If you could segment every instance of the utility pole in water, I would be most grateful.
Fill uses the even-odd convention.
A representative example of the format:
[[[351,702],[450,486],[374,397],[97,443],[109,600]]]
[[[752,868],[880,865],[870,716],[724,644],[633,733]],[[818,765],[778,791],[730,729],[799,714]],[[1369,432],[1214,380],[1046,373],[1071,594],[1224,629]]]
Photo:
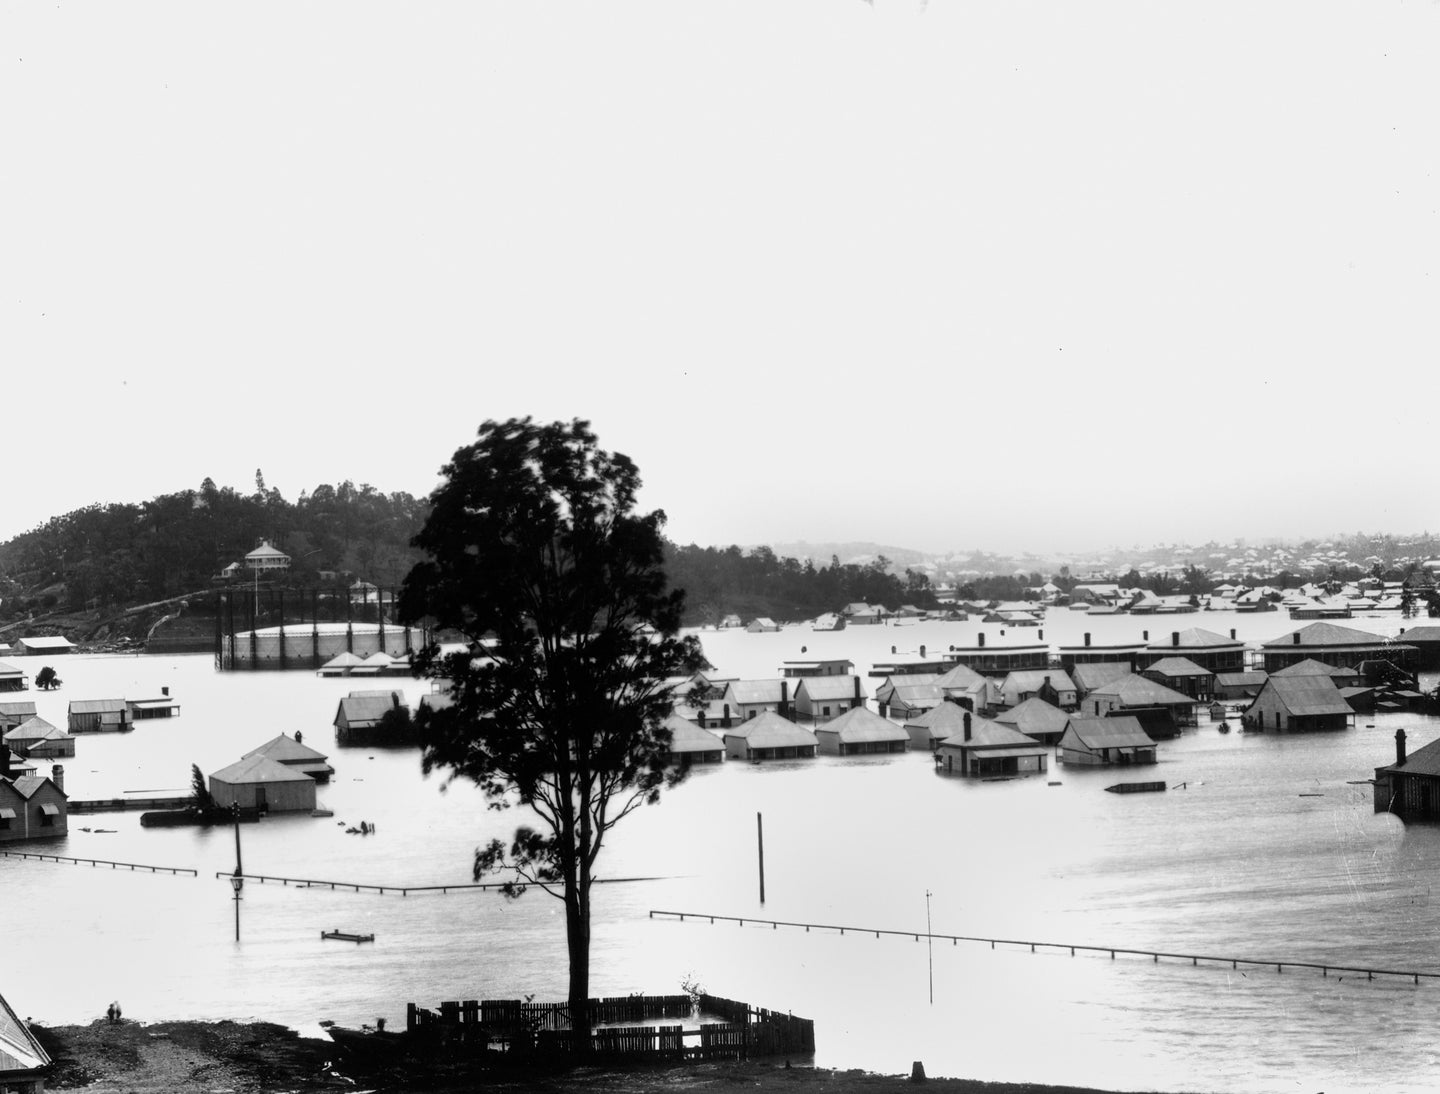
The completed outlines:
[[[932,1007],[934,1002],[933,981],[933,936],[931,924],[931,912],[930,907],[931,891],[927,889],[925,894],[927,913],[927,942],[929,973],[929,1000]]]
[[[763,842],[763,815],[757,811],[758,870],[759,874],[759,899],[762,906],[765,901],[764,849]]]

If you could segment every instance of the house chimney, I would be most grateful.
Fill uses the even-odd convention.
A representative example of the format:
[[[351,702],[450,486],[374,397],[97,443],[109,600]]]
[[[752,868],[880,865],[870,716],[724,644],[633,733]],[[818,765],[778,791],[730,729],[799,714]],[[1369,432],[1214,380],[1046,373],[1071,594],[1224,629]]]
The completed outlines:
[[[63,765],[57,764],[52,766],[52,770],[51,779],[62,794],[65,792],[64,773],[64,769]]]
[[[161,691],[163,696],[167,697],[169,696],[170,690],[168,686],[162,686]]]
[[[1301,637],[1299,631],[1292,633],[1292,644],[1297,646],[1301,644]]]
[[[968,743],[971,739],[972,733],[971,714],[967,712],[963,718],[963,739]]]
[[[1396,744],[1396,766],[1403,766],[1406,762],[1407,757],[1406,750],[1406,735],[1404,729],[1402,728],[1396,730],[1395,738]]]
[[[853,691],[857,706],[861,695],[861,683],[858,676],[853,677],[854,685]]]
[[[1091,632],[1084,632],[1084,646],[1089,647],[1091,644]]]
[[[1041,628],[1037,633],[1038,640],[1044,641],[1044,632]]]
[[[1236,639],[1236,629],[1232,628],[1230,630],[1230,637],[1232,641]]]
[[[922,643],[919,648],[919,654],[922,659],[926,656],[926,646]]]
[[[985,636],[983,632],[978,635],[978,646],[983,648],[985,644]]]
[[[788,700],[788,681],[781,680],[781,698],[778,713],[785,718],[789,716],[788,711],[789,707]]]
[[[1142,630],[1142,640],[1148,642],[1149,640],[1149,634],[1148,630]]]
[[[1179,632],[1172,632],[1172,647],[1178,647],[1179,641]]]
[[[0,779],[9,779],[11,776],[11,754],[8,747],[0,743]]]

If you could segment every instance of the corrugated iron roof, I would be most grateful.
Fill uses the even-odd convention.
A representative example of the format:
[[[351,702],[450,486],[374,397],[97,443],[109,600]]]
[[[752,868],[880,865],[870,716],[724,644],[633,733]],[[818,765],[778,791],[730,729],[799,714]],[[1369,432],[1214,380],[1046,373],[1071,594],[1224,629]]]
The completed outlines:
[[[1115,697],[1123,707],[1194,705],[1196,700],[1164,685],[1135,674],[1130,674],[1091,690],[1087,698],[1097,695]]]
[[[1125,662],[1092,662],[1094,663],[1077,664],[1071,672],[1076,684],[1088,692],[1111,683],[1116,680],[1133,674],[1132,664]]]
[[[1161,659],[1148,666],[1144,671],[1149,672],[1156,672],[1166,676],[1205,676],[1212,675],[1212,671],[1197,664],[1188,658],[1179,656],[1169,656]]]
[[[1197,650],[1219,648],[1241,648],[1245,643],[1203,628],[1195,627],[1172,633],[1172,641],[1157,640],[1150,643],[1145,649],[1158,652],[1163,649],[1192,649]]]
[[[1276,651],[1297,646],[1348,647],[1369,648],[1379,646],[1392,646],[1395,640],[1385,636],[1321,621],[1310,624],[1279,638],[1262,644],[1263,649]]]
[[[771,711],[767,711],[752,719],[747,720],[723,731],[723,736],[744,738],[751,749],[791,748],[796,747],[814,747],[817,743],[814,733]]]
[[[1351,677],[1356,675],[1355,670],[1338,668],[1313,658],[1307,658],[1292,665],[1274,671],[1271,676],[1277,678],[1314,676],[1340,676]]]
[[[229,784],[265,784],[302,781],[313,782],[310,775],[263,756],[252,755],[211,774],[211,780]]]
[[[1353,710],[1341,694],[1331,678],[1327,676],[1307,676],[1283,678],[1272,676],[1257,697],[1257,703],[1264,697],[1267,691],[1273,692],[1291,715],[1299,716],[1345,714],[1352,714]]]
[[[778,703],[782,701],[782,692],[786,690],[787,681],[776,679],[742,680],[731,681],[726,688],[724,699],[737,705],[748,705],[760,703]]]
[[[863,698],[868,695],[859,676],[843,675],[804,677],[796,679],[795,691],[797,698],[802,688],[809,699],[816,700],[855,698]]]
[[[1012,725],[1023,733],[1033,736],[1039,733],[1051,733],[1062,732],[1069,719],[1068,713],[1035,695],[1008,711],[995,716],[995,721]]]
[[[1020,748],[1023,755],[1044,754],[1047,750],[1046,746],[1022,733],[1012,725],[989,719],[972,716],[970,740],[965,740],[963,727],[940,743],[940,747],[956,750],[982,750]]]
[[[1092,750],[1120,748],[1153,748],[1154,742],[1145,731],[1138,719],[1133,716],[1101,717],[1082,716],[1072,716],[1066,730],[1067,737],[1073,733],[1080,743]]]
[[[51,1059],[25,1023],[16,1014],[4,997],[0,995],[0,1072],[38,1070],[51,1064]]]
[[[1048,668],[1041,670],[1013,670],[1006,676],[1001,686],[1002,690],[1034,691],[1039,689],[1048,678],[1051,686],[1058,691],[1075,690],[1075,683],[1065,670]]]
[[[672,733],[669,751],[676,754],[724,751],[724,743],[718,736],[677,715],[671,715],[663,723]]]
[[[1440,738],[1407,754],[1406,762],[1402,765],[1393,764],[1380,770],[1397,771],[1406,774],[1433,776],[1440,776]]]
[[[254,756],[264,756],[281,763],[324,762],[328,757],[309,747],[295,741],[291,736],[283,733],[241,757],[247,759]]]
[[[822,733],[836,734],[840,741],[847,744],[892,741],[909,741],[909,736],[902,727],[863,707],[855,707],[836,718],[817,727],[814,732],[818,735]]]
[[[124,712],[127,708],[125,699],[102,699],[80,700],[71,701],[68,706],[69,714],[114,713]]]

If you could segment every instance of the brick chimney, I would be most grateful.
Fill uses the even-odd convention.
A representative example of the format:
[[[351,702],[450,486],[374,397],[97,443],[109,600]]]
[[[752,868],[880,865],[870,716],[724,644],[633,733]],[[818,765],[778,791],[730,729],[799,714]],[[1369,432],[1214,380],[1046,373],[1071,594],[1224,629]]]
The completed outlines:
[[[1395,736],[1396,746],[1396,766],[1403,766],[1406,762],[1407,758],[1406,745],[1406,735],[1404,729],[1397,729]]]
[[[1178,647],[1179,643],[1179,632],[1172,632],[1172,647]]]
[[[972,727],[971,714],[967,712],[963,718],[963,740],[968,743],[971,739],[972,733]]]
[[[1091,644],[1091,632],[1084,632],[1084,646],[1088,648]]]
[[[52,766],[51,779],[62,794],[65,792],[64,773],[64,765],[56,764]]]
[[[1292,644],[1297,646],[1301,644],[1301,634],[1297,631],[1292,634]]]
[[[983,648],[985,644],[985,636],[983,632],[978,635],[978,646]]]
[[[1236,629],[1231,627],[1230,632],[1230,638],[1232,641],[1236,639]]]

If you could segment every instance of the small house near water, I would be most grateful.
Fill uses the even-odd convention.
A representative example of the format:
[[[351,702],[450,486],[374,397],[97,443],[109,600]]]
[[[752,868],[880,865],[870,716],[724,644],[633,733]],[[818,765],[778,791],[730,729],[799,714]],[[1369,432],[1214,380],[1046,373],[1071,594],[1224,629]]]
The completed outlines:
[[[134,716],[125,699],[96,699],[70,701],[68,708],[68,728],[71,733],[121,731],[132,729]]]
[[[936,761],[942,771],[983,778],[1000,778],[1026,774],[1043,773],[1046,769],[1048,750],[1045,746],[1021,733],[1011,726],[962,711],[960,731],[940,743],[936,753]]]
[[[258,748],[246,753],[242,759],[249,759],[256,756],[262,756],[309,776],[319,783],[326,783],[334,773],[334,769],[327,763],[327,756],[283,733]]]
[[[727,756],[732,759],[756,761],[815,757],[817,750],[817,739],[814,733],[771,711],[766,711],[753,718],[742,721],[722,731]]]
[[[1157,763],[1155,743],[1148,735],[1137,718],[1125,715],[1108,717],[1076,715],[1071,717],[1059,744],[1061,761],[1066,764],[1086,766],[1113,765],[1147,765]]]
[[[857,706],[814,729],[819,753],[844,756],[902,752],[908,749],[910,737],[905,729],[862,706]]]
[[[257,810],[263,812],[313,812],[316,807],[316,780],[301,771],[263,756],[253,754],[210,775],[209,780],[210,793],[217,808],[228,809],[237,804],[242,810]]]

